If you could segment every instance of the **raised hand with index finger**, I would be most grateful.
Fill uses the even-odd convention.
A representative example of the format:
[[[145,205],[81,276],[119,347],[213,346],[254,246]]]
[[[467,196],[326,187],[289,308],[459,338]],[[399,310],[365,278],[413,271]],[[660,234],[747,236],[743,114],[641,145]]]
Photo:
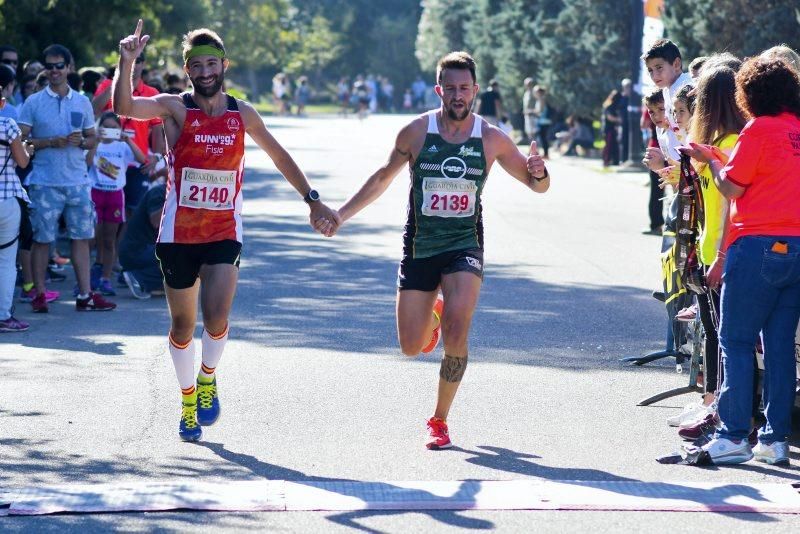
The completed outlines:
[[[134,33],[122,39],[119,44],[120,55],[123,61],[134,61],[142,52],[150,38],[149,34],[142,36],[143,20],[139,19]]]

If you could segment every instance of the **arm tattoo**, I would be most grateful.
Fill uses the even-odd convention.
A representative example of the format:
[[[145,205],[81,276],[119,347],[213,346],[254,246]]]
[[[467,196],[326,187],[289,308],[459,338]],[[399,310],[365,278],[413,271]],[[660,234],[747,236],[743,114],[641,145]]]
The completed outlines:
[[[440,373],[440,378],[449,383],[454,383],[459,382],[462,380],[467,364],[468,357],[466,355],[463,357],[456,357],[445,355],[441,362]]]

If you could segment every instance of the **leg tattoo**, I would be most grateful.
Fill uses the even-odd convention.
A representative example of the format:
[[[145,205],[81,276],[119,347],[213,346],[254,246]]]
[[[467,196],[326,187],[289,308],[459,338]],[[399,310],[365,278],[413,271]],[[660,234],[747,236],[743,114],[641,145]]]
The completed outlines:
[[[445,355],[441,362],[440,373],[440,378],[449,383],[456,383],[461,381],[463,377],[467,364],[468,356],[460,357],[456,357]]]

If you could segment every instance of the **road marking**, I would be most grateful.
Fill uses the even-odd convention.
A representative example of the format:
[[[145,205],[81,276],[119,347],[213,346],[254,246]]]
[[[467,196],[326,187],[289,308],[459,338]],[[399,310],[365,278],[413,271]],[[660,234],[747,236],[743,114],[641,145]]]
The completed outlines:
[[[543,510],[741,512],[800,514],[800,491],[790,483],[755,483],[650,482],[632,481],[545,481],[532,479],[499,481],[431,481],[375,482],[346,480],[282,481],[257,480],[220,482],[170,481],[126,482],[102,484],[76,484],[0,490],[0,514],[5,515],[37,515],[58,513],[186,510],[229,511],[422,510]]]

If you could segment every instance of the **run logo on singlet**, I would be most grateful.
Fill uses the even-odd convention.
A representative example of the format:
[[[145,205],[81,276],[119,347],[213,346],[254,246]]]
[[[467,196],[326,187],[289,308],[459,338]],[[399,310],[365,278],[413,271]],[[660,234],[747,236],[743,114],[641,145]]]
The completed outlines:
[[[414,258],[423,258],[449,251],[483,247],[483,234],[480,197],[486,178],[486,164],[482,140],[481,119],[477,114],[471,136],[466,142],[458,144],[448,143],[441,137],[436,120],[436,111],[428,113],[428,132],[422,149],[411,171],[411,186],[407,220],[404,236],[405,253]]]
[[[242,241],[241,202],[241,193],[244,158],[244,144],[243,125],[236,100],[228,95],[228,108],[222,116],[208,117],[198,107],[187,92],[182,97],[187,109],[183,129],[170,155],[171,168],[158,242],[191,243],[206,243],[224,240]]]

